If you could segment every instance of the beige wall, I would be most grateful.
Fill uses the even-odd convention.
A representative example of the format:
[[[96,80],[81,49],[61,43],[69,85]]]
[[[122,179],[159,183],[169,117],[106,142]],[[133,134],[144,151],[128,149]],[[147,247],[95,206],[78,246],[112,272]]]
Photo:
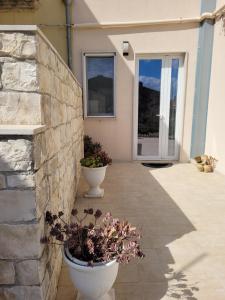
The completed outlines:
[[[225,1],[223,0],[217,0],[216,3],[216,9],[218,9],[222,7],[224,4],[225,6]]]
[[[175,26],[147,27],[127,29],[89,30],[80,30],[74,31],[73,39],[74,55],[74,70],[78,79],[82,84],[82,51],[112,51],[117,53],[117,65],[116,82],[117,92],[116,96],[117,108],[117,115],[115,119],[87,119],[85,123],[86,132],[101,141],[115,159],[130,160],[132,156],[132,141],[133,137],[132,128],[133,124],[132,117],[133,113],[132,109],[133,101],[135,66],[134,56],[138,53],[180,52],[188,54],[187,76],[188,76],[185,100],[184,133],[181,148],[181,157],[183,161],[189,158],[193,100],[195,68],[198,33],[197,25],[179,25]],[[200,0],[172,0],[168,1],[162,0],[112,0],[74,0],[72,8],[72,21],[77,23],[122,22],[177,18],[181,17],[186,18],[199,16],[200,10]],[[65,8],[62,0],[40,0],[40,4],[36,10],[0,12],[0,24],[65,24]],[[40,27],[65,60],[66,58],[66,34],[65,27],[46,27]],[[133,52],[129,58],[123,58],[121,51],[121,44],[123,40],[128,40],[132,46]]]
[[[184,17],[185,18],[198,16],[200,11],[200,0],[171,0],[167,1],[163,0],[115,0],[75,0],[75,22],[78,23],[89,22],[87,23],[98,22],[114,22],[119,21],[123,22],[132,21],[140,21],[156,19],[168,19],[180,17]]]
[[[39,0],[39,4],[38,4],[36,9],[28,10],[30,9],[24,10],[18,10],[12,9],[9,11],[0,11],[0,24],[10,24],[8,25],[14,24],[18,25],[19,24],[39,24],[54,25],[58,24],[58,25],[66,23],[65,16],[65,7],[62,0]],[[65,61],[67,56],[66,51],[66,31],[65,27],[55,26],[40,26],[41,29],[50,41],[53,44]]]
[[[224,115],[225,109],[225,88],[224,81],[225,59],[225,33],[222,21],[217,21],[215,25],[213,53],[211,78],[210,91],[208,113],[207,127],[206,144],[206,153],[214,156],[218,159],[217,170],[225,174],[225,119]],[[218,8],[225,3],[225,0],[218,2]]]
[[[198,25],[173,25],[168,26],[146,27],[107,29],[77,29],[75,33],[74,56],[74,68],[77,79],[82,83],[82,51],[116,52],[117,56],[116,71],[116,109],[117,113],[116,118],[87,118],[85,121],[85,131],[95,139],[99,140],[114,159],[127,160],[132,160],[133,126],[133,109],[135,65],[135,54],[144,53],[184,53],[188,54],[186,94],[185,95],[185,107],[183,139],[181,147],[181,159],[186,161],[189,157],[190,149],[192,116],[194,91],[195,75],[196,57],[198,38]],[[76,0],[75,20],[78,23],[106,21],[117,21],[142,20],[154,18],[158,19],[165,18],[199,16],[200,1],[181,1],[169,1],[170,5],[162,6],[167,1],[147,1],[143,0],[139,1],[96,1],[92,0],[86,1]],[[121,45],[123,40],[129,40],[133,53],[127,58],[122,56],[122,52]],[[149,5],[154,3],[154,9]],[[171,9],[173,7],[177,9]]]

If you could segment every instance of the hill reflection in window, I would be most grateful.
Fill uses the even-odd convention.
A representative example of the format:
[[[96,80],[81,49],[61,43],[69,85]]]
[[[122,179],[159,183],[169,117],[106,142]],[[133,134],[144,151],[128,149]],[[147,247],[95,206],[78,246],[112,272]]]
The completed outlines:
[[[170,100],[170,106],[169,125],[169,132],[168,151],[168,155],[171,156],[175,155],[175,136],[176,116],[177,96],[178,70],[179,72],[179,59],[172,59],[171,74],[171,81]]]
[[[87,116],[114,116],[114,55],[110,56],[86,56],[86,63],[87,97]]]
[[[159,133],[160,121],[159,117],[160,109],[160,103],[161,81],[162,59],[139,59],[139,89],[138,102],[139,100],[138,111],[138,155],[147,156],[158,156],[159,152]]]

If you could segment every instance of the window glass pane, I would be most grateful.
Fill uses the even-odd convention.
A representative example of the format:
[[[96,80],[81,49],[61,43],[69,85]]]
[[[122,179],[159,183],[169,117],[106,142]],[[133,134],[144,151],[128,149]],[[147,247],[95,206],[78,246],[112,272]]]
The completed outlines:
[[[87,116],[114,116],[114,56],[106,57],[101,56],[97,56],[93,57],[89,56],[90,57],[86,57],[86,63],[87,85]]]
[[[145,156],[159,156],[159,143],[160,121],[160,103],[161,83],[162,59],[139,59],[139,83],[138,124],[138,155]]]
[[[175,154],[175,148],[176,144],[175,137],[176,114],[177,98],[177,89],[178,77],[179,63],[179,59],[172,59],[171,76],[171,83],[170,102],[170,106],[169,125],[169,130],[168,149],[168,155],[170,156],[174,156]]]

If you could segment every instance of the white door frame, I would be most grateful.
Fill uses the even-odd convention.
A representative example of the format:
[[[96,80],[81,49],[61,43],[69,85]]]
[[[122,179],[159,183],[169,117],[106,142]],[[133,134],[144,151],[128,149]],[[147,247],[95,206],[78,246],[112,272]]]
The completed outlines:
[[[180,54],[137,54],[135,60],[135,74],[134,91],[133,114],[133,160],[179,160],[180,147],[182,138],[183,125],[184,103],[184,82],[185,84],[184,75],[184,55]],[[169,97],[170,90],[171,86],[171,63],[174,58],[179,59],[179,72],[177,86],[178,84],[177,95],[176,120],[175,122],[176,126],[175,133],[175,139],[176,143],[175,148],[175,156],[168,156],[166,155],[168,147],[168,123],[167,126],[162,126],[162,120],[160,120],[159,133],[159,156],[140,156],[137,154],[138,136],[138,123],[139,81],[139,63],[140,59],[162,59],[161,87],[161,97]],[[160,115],[164,117],[167,124],[169,121],[169,105],[160,105]],[[166,128],[167,132],[162,133],[162,132]]]

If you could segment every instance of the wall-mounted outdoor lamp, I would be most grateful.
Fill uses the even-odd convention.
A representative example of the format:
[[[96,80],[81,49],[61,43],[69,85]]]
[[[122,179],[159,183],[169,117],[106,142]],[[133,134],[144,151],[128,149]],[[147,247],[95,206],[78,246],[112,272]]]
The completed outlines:
[[[123,41],[122,48],[123,52],[123,56],[128,56],[129,54],[129,42],[127,41]]]

